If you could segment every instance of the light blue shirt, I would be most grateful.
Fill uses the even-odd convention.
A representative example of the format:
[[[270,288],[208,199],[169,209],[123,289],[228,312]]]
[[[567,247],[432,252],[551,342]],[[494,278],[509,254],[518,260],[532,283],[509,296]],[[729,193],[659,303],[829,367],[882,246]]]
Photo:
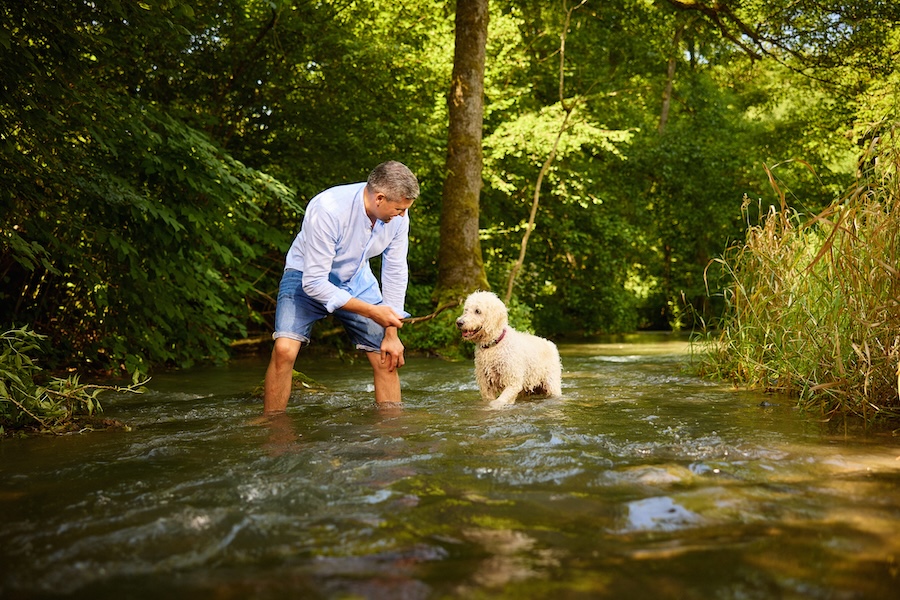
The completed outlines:
[[[301,229],[286,256],[285,268],[303,272],[302,286],[307,295],[323,304],[330,313],[342,307],[353,297],[371,304],[386,303],[404,318],[410,315],[404,311],[405,296],[408,283],[408,270],[407,263],[409,222],[408,211],[402,216],[394,217],[387,223],[377,219],[373,227],[365,209],[363,193],[365,182],[333,187],[318,194],[308,204]],[[381,290],[369,264],[369,259],[382,254]]]

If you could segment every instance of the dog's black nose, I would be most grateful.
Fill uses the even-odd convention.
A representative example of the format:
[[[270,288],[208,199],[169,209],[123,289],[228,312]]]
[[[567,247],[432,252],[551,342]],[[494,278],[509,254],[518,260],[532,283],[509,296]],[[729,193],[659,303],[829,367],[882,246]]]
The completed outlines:
[[[463,321],[462,318],[460,318],[456,320],[456,326],[460,329],[462,329],[463,325]]]

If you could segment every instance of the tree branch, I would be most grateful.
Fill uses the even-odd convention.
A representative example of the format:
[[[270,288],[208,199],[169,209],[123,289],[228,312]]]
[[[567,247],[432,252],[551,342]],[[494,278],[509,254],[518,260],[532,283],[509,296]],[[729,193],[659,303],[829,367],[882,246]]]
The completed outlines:
[[[560,37],[560,45],[559,54],[560,58],[559,75],[559,102],[565,113],[563,120],[558,131],[548,158],[543,164],[537,178],[530,215],[521,244],[519,257],[513,265],[509,276],[505,298],[505,303],[510,303],[516,277],[524,263],[528,241],[533,230],[540,198],[540,192],[543,179],[555,159],[560,141],[566,130],[569,120],[575,109],[578,102],[578,97],[568,104],[565,99],[564,88],[565,43],[573,12],[585,4],[587,0],[582,0],[578,5],[567,9],[565,22]]]
[[[432,313],[428,315],[417,317],[404,318],[400,320],[406,324],[413,324],[433,319],[442,312],[448,309],[458,306],[463,303],[461,299],[457,299],[440,306]]]
[[[708,18],[717,28],[721,35],[739,47],[752,58],[757,60],[762,58],[763,54],[770,54],[762,44],[764,40],[763,36],[743,22],[725,3],[716,1],[712,6],[693,0],[666,0],[675,10],[699,12]],[[739,38],[739,33],[747,36],[758,47],[759,53]],[[737,33],[727,26],[725,19],[737,27]]]

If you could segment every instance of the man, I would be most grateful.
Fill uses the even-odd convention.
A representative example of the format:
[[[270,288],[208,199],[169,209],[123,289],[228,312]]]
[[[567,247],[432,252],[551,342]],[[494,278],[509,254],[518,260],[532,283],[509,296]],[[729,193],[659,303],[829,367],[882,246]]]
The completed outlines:
[[[308,344],[312,324],[331,313],[339,320],[357,348],[365,351],[374,373],[375,401],[381,405],[401,402],[401,395],[398,369],[404,365],[404,347],[397,334],[403,318],[410,315],[404,311],[408,274],[407,260],[409,221],[407,212],[420,193],[416,176],[402,163],[389,160],[373,169],[366,182],[337,186],[320,193],[311,200],[306,210],[301,230],[288,251],[277,300],[273,349],[265,379],[264,414],[277,414],[285,411],[290,396],[294,363],[302,346]],[[369,258],[382,255],[381,290],[369,264]]]

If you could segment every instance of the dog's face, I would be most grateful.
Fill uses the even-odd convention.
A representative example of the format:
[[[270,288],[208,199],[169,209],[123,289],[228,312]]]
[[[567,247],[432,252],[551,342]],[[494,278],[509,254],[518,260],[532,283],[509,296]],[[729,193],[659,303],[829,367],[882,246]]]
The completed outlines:
[[[503,302],[494,294],[490,292],[480,291],[470,295],[465,302],[462,315],[457,319],[456,323],[464,340],[476,342],[489,342],[498,338],[503,331],[507,324],[507,309]]]

